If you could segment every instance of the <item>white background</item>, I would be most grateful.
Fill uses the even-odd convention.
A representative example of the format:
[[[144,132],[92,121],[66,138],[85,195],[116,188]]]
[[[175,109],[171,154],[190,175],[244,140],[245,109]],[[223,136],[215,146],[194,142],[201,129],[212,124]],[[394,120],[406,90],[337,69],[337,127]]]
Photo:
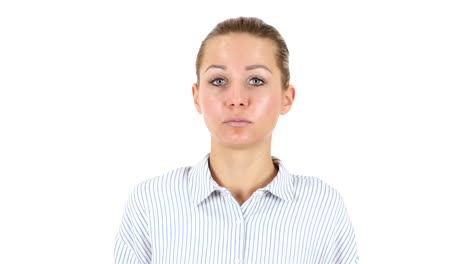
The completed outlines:
[[[174,1],[165,3],[156,1],[1,1],[0,6],[0,263],[112,263],[113,243],[129,192],[139,182],[180,166],[193,165],[209,151],[209,134],[192,104],[191,85],[195,80],[194,61],[200,42],[216,23],[229,17],[256,16],[277,27],[287,41],[290,51],[292,82],[298,91],[292,112],[281,117],[274,136],[273,155],[280,157],[291,172],[319,177],[340,191],[344,198],[355,227],[361,263],[468,263],[468,196],[466,179],[468,175],[468,9],[459,1],[321,1],[299,4],[289,1]]]

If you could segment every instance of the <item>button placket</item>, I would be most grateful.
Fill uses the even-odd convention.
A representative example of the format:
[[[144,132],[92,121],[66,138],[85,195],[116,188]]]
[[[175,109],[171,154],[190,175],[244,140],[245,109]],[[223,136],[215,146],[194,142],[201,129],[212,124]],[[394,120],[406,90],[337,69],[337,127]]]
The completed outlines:
[[[237,237],[236,254],[234,261],[235,264],[238,264],[242,262],[243,256],[244,254],[243,249],[244,251],[245,230],[244,221],[241,209],[239,205],[237,203],[237,219],[235,219],[235,223],[234,223],[236,230]]]
[[[234,230],[235,237],[233,238],[235,247],[234,254],[233,258],[231,263],[238,264],[242,263],[242,261],[244,254],[245,234],[245,227],[243,214],[240,206],[233,196],[229,192],[227,195],[231,203],[231,207],[234,211],[232,216],[236,217],[230,221],[232,221],[232,227]]]

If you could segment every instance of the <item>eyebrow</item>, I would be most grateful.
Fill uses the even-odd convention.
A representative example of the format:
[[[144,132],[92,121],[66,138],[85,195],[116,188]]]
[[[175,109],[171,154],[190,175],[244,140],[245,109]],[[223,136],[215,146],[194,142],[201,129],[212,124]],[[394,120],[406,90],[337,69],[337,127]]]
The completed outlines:
[[[212,68],[226,70],[226,67],[222,65],[211,65],[204,71],[206,72],[210,69]]]
[[[262,68],[270,72],[271,73],[273,72],[267,67],[263,65],[251,65],[244,68],[247,70],[251,70],[255,69]]]
[[[262,68],[272,73],[272,71],[267,67],[263,65],[255,64],[257,65],[250,65],[245,67],[246,70],[252,70],[260,68]],[[217,69],[226,70],[226,66],[222,65],[210,65],[205,71],[206,73],[209,69],[213,68]]]

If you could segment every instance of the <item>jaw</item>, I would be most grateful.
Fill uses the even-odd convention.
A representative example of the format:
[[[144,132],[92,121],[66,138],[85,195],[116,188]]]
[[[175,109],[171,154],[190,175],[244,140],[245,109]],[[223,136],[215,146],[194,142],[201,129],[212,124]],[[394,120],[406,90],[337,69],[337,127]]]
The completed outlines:
[[[244,150],[260,148],[271,148],[272,132],[265,135],[258,134],[254,131],[248,129],[244,128],[231,128],[222,130],[218,130],[211,133],[211,143],[212,147],[220,148],[221,149]]]

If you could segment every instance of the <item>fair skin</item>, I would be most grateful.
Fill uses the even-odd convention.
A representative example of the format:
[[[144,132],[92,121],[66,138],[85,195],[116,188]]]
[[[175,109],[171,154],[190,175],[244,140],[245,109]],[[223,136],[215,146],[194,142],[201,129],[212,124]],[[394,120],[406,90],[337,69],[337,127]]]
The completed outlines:
[[[211,149],[209,162],[212,175],[218,184],[228,189],[241,206],[258,189],[267,185],[277,175],[277,170],[271,160],[271,144],[273,130],[280,115],[288,113],[295,98],[294,86],[289,85],[284,89],[281,83],[281,72],[277,65],[275,55],[276,47],[274,42],[268,39],[260,38],[248,34],[232,33],[227,35],[217,36],[211,39],[206,43],[204,56],[201,60],[199,82],[193,85],[192,92],[195,106],[198,112],[203,115],[206,124],[211,134]]]

